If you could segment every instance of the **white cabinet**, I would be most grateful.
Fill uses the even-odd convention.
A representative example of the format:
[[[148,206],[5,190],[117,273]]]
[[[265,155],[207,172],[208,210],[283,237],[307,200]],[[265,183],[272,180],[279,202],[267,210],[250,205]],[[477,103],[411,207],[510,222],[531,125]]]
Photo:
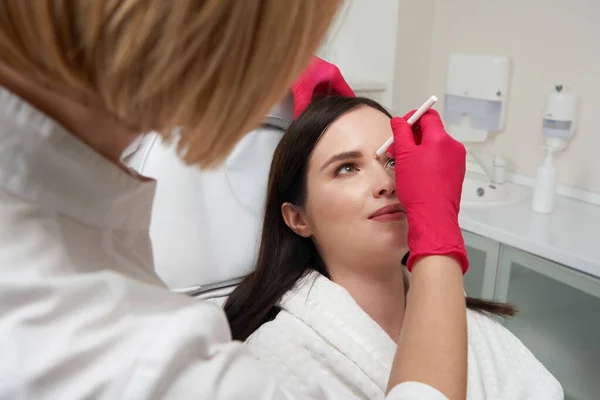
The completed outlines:
[[[503,325],[517,336],[542,363],[561,383],[565,392],[565,398],[569,400],[600,400],[600,279],[581,273],[570,268],[468,232],[463,232],[471,266],[465,277],[465,290],[468,295],[493,299],[514,304],[520,313],[516,316],[502,320]]]
[[[493,300],[500,245],[498,242],[467,232],[463,231],[470,267],[464,277],[464,283],[465,291],[468,296]]]
[[[503,324],[519,338],[561,383],[565,392],[565,398],[575,400],[600,400],[600,280],[573,270],[567,267],[506,246],[501,246],[498,279],[496,289],[496,298],[500,301],[507,301],[514,304],[520,312],[516,317],[506,319]]]

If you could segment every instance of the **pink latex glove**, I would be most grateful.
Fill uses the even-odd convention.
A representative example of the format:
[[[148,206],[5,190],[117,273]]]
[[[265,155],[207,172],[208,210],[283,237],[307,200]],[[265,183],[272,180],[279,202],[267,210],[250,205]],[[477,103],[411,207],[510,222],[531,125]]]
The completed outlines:
[[[414,112],[409,113],[403,118],[396,117],[390,120],[394,136],[394,142],[388,150],[388,155],[395,159],[396,193],[406,211],[409,226],[408,231],[408,245],[410,253],[406,264],[410,271],[417,257],[429,255],[446,255],[455,257],[461,263],[464,274],[469,266],[463,238],[458,222],[458,215],[466,164],[466,151],[464,146],[446,133],[439,114],[431,108],[411,128],[406,121]]]
[[[314,56],[310,64],[292,85],[291,89],[293,93],[294,107],[294,118],[296,119],[311,102],[316,95],[325,95],[330,94],[348,97],[355,97],[354,93],[343,77],[338,67],[316,56]]]

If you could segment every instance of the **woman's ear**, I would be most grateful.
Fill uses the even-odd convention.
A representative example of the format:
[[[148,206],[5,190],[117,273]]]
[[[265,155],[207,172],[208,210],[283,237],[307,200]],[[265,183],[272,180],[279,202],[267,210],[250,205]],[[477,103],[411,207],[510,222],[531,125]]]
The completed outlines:
[[[304,213],[292,204],[287,202],[282,205],[281,210],[283,218],[287,226],[293,231],[300,236],[307,238],[312,236],[312,231]]]

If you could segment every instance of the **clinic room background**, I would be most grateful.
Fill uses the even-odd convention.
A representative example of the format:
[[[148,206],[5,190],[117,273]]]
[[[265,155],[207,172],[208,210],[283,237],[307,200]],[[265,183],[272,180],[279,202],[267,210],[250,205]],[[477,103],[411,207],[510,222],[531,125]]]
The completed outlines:
[[[541,118],[547,95],[558,83],[581,98],[577,131],[565,152],[556,157],[559,191],[600,202],[600,159],[597,155],[600,144],[597,111],[600,107],[600,27],[600,2],[593,0],[501,0],[380,0],[373,2],[351,1],[337,28],[333,30],[329,54],[345,75],[361,77],[356,84],[378,94],[385,104],[400,112],[417,107],[431,94],[443,95],[448,55],[452,52],[482,52],[509,56],[512,63],[510,89],[505,128],[476,149],[483,157],[506,156],[508,171],[530,179],[532,184],[544,155],[542,149]],[[441,95],[437,110],[443,110],[443,97]]]
[[[597,250],[600,243],[600,125],[597,117],[600,106],[600,0],[348,0],[318,54],[338,66],[356,94],[377,100],[393,114],[402,116],[434,95],[439,99],[434,107],[442,116],[448,133],[473,133],[468,142],[467,172],[463,184],[459,219],[471,267],[463,279],[467,296],[513,303],[520,313],[501,321],[540,361],[562,385],[567,400],[600,400],[600,257]],[[273,108],[260,127],[245,137],[222,165],[210,171],[193,170],[179,162],[174,151],[150,134],[129,162],[132,167],[159,181],[150,230],[157,272],[171,289],[222,305],[240,281],[253,269],[261,228],[268,173],[275,149],[291,117],[288,97]],[[215,248],[231,248],[237,251],[215,252]],[[485,124],[486,129],[472,125],[471,121]]]

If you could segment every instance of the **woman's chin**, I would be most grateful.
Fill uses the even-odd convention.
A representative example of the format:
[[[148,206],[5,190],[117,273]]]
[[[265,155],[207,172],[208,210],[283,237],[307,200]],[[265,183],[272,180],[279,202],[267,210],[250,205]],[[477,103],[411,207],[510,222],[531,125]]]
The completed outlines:
[[[373,253],[379,254],[383,257],[391,259],[402,259],[408,251],[408,248],[406,240],[406,235],[402,236],[394,237],[389,237],[373,246]]]
[[[381,226],[373,233],[374,237],[380,237],[384,241],[390,245],[395,248],[399,246],[406,246],[407,243],[408,225],[405,221],[401,222],[385,224],[385,226]]]

